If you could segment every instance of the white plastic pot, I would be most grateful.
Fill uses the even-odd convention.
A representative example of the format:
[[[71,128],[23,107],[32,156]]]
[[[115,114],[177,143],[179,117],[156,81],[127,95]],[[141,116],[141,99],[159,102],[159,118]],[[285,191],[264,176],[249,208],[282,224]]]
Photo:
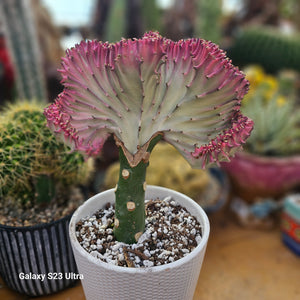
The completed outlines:
[[[195,216],[202,226],[202,239],[198,246],[190,253],[186,256],[174,262],[165,265],[146,268],[129,268],[117,266],[103,262],[89,254],[82,248],[76,238],[75,229],[76,224],[81,218],[93,214],[99,209],[104,207],[107,202],[114,203],[115,194],[113,189],[98,194],[88,200],[76,210],[70,222],[69,231],[72,246],[79,273],[83,275],[82,283],[85,295],[87,300],[103,299],[107,300],[111,299],[130,300],[135,299],[140,300],[144,299],[183,300],[192,299],[194,294],[203,260],[208,240],[210,228],[209,221],[205,212],[197,203],[185,195],[169,189],[155,186],[148,186],[146,190],[146,199],[155,199],[158,197],[161,199],[167,196],[171,196],[175,201],[183,206],[194,216]]]

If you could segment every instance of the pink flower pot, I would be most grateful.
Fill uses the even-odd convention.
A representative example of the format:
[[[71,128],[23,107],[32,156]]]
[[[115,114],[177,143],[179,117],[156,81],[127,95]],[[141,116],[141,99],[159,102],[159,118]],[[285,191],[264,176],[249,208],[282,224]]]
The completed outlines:
[[[288,191],[300,185],[300,155],[285,157],[267,157],[250,154],[246,152],[240,152],[229,162],[225,162],[221,164],[222,168],[226,171],[230,178],[232,183],[233,193],[245,200],[252,202],[257,197],[272,197],[276,198],[279,197]]]

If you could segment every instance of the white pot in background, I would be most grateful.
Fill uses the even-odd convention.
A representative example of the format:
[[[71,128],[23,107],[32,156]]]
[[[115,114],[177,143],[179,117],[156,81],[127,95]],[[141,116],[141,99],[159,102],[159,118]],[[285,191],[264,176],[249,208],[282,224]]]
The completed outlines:
[[[82,283],[85,295],[87,300],[105,299],[122,300],[141,300],[146,299],[157,300],[161,299],[166,300],[182,300],[193,299],[208,240],[210,228],[209,221],[205,212],[195,201],[185,195],[170,189],[154,186],[148,186],[146,190],[146,199],[164,198],[170,196],[178,203],[184,207],[194,216],[195,216],[202,226],[202,239],[198,246],[190,253],[186,256],[174,262],[165,265],[146,268],[131,268],[116,266],[102,261],[87,253],[80,245],[76,238],[75,229],[76,223],[82,218],[93,214],[99,209],[104,207],[107,202],[114,203],[115,195],[113,189],[97,194],[88,200],[76,210],[70,222],[69,230],[70,238],[79,273],[83,275]]]

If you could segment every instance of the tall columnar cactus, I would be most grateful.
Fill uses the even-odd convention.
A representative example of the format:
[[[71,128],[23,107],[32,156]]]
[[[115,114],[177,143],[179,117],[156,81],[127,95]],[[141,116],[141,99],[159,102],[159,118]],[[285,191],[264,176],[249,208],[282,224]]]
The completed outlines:
[[[105,33],[105,40],[110,41],[115,41],[126,34],[126,18],[125,14],[127,1],[121,0],[115,0],[110,3],[110,7],[107,19],[107,21]]]
[[[12,60],[16,76],[16,81],[18,97],[20,99],[36,99],[43,101],[46,97],[46,87],[44,75],[42,68],[42,55],[40,50],[38,38],[35,26],[35,20],[32,11],[32,1],[22,0],[0,0],[0,9],[1,25],[3,26],[5,37]]]
[[[45,110],[48,124],[53,131],[74,149],[82,151],[89,155],[95,155],[100,152],[105,141],[109,135],[113,134],[120,151],[120,174],[116,192],[116,213],[114,232],[117,240],[129,243],[135,242],[144,230],[145,216],[144,204],[145,174],[151,151],[157,142],[162,139],[173,145],[187,160],[192,166],[202,168],[208,163],[225,159],[244,143],[252,129],[252,121],[240,113],[241,100],[248,89],[248,83],[243,74],[226,58],[225,53],[214,44],[201,39],[191,39],[174,42],[161,36],[157,33],[148,32],[141,39],[125,40],[112,44],[94,41],[83,42],[68,51],[62,62],[61,74],[63,78],[64,90],[58,97],[56,101]]]
[[[222,0],[209,0],[211,1],[203,0],[197,0],[197,13],[198,17],[197,18],[195,31],[196,35],[200,34],[202,36],[206,39],[215,42],[213,43],[218,43],[221,38],[221,29],[222,7]]]
[[[80,153],[69,153],[69,149],[62,143],[56,140],[52,133],[46,126],[46,120],[43,114],[43,108],[35,103],[24,102],[11,105],[6,108],[1,117],[0,122],[0,197],[1,201],[16,202],[16,205],[22,205],[29,206],[35,203],[48,202],[52,200],[55,195],[55,185],[59,182],[63,184],[65,189],[67,185],[82,183],[89,172],[89,168],[83,157]]]

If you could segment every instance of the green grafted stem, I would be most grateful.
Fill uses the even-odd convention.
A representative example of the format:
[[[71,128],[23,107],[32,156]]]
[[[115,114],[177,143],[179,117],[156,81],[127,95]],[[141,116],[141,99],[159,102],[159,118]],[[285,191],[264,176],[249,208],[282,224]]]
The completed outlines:
[[[146,185],[145,181],[147,168],[149,163],[141,161],[136,167],[131,167],[121,147],[120,146],[119,151],[120,168],[118,185],[115,193],[116,199],[114,235],[119,242],[123,242],[129,244],[136,243],[139,236],[144,232],[145,226],[145,189]],[[157,142],[161,139],[161,135],[157,135],[150,143],[147,152],[151,152]]]

